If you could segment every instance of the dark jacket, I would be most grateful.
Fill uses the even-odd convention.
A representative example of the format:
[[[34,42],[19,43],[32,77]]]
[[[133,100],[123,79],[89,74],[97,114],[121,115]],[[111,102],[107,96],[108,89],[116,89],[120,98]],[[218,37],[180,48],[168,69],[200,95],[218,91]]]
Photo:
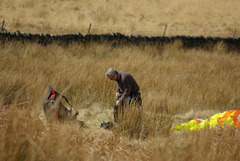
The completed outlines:
[[[118,77],[116,81],[117,86],[116,88],[116,92],[123,92],[123,93],[119,100],[120,102],[125,98],[133,94],[134,93],[139,91],[140,89],[137,83],[133,77],[128,73],[122,72],[118,72]]]

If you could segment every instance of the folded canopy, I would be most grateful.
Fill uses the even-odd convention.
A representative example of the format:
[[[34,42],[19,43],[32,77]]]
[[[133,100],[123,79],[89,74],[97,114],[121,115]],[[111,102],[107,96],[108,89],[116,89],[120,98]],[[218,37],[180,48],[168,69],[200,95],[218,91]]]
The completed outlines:
[[[193,119],[186,123],[183,123],[174,127],[172,127],[172,130],[188,130],[192,131],[196,130],[200,130],[204,128],[211,128],[209,129],[221,127],[223,128],[227,126],[232,126],[238,128],[240,127],[240,110],[229,110],[231,111],[226,111],[222,113],[218,113],[209,118],[205,120],[199,119]]]

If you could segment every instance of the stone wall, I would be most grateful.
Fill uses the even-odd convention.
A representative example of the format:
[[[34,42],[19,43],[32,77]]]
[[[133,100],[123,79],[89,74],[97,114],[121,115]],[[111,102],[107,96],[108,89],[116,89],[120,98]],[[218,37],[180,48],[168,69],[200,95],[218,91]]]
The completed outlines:
[[[75,43],[76,44],[82,44],[87,45],[93,43],[93,42],[101,44],[102,43],[107,43],[112,46],[116,47],[126,45],[134,45],[138,46],[145,45],[162,45],[174,43],[176,41],[181,41],[184,48],[196,48],[209,49],[213,48],[216,44],[221,43],[225,45],[228,50],[240,51],[240,38],[225,37],[225,38],[221,37],[217,37],[189,36],[152,36],[130,35],[124,35],[120,33],[98,34],[88,34],[82,35],[81,33],[71,34],[59,34],[54,35],[50,34],[41,34],[21,33],[20,31],[12,32],[2,31],[0,34],[0,42],[13,41],[19,41],[23,43],[28,42],[38,43],[44,45],[48,45],[54,43],[61,45],[67,45]]]

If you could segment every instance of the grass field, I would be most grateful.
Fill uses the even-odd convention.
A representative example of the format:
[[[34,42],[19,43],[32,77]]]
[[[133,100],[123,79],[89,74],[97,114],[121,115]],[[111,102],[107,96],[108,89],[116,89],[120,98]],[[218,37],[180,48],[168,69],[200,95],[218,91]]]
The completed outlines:
[[[172,126],[197,118],[205,119],[216,113],[240,108],[240,58],[239,53],[230,52],[225,49],[224,44],[219,44],[212,50],[183,49],[180,42],[162,47],[158,46],[145,46],[139,47],[133,46],[114,48],[106,44],[92,44],[86,47],[79,45],[60,46],[53,44],[45,47],[38,44],[12,42],[6,43],[1,42],[0,51],[0,154],[0,160],[127,160],[174,160],[184,161],[189,160],[200,161],[204,160],[209,161],[217,160],[234,161],[240,159],[240,137],[239,130],[232,128],[216,129],[191,132],[185,131],[170,131]],[[194,0],[190,2],[173,0],[169,2],[153,0],[145,1],[92,1],[40,0],[36,3],[32,0],[1,0],[0,5],[0,20],[5,20],[5,28],[10,31],[20,30],[21,32],[42,33],[87,33],[88,25],[92,22],[92,33],[102,33],[119,32],[127,34],[162,35],[165,24],[168,24],[167,35],[177,35],[232,36],[235,29],[239,27],[238,20],[240,16],[238,9],[239,2],[235,0],[225,1],[220,0],[204,1]],[[113,67],[120,71],[130,72],[140,85],[143,102],[143,114],[137,117],[133,111],[122,124],[110,131],[99,128],[101,121],[113,121],[112,110],[115,98],[115,83],[105,78],[105,72],[109,67]],[[66,96],[72,105],[80,111],[78,118],[87,124],[89,128],[81,128],[68,125],[47,124],[43,112],[43,100],[48,85]]]

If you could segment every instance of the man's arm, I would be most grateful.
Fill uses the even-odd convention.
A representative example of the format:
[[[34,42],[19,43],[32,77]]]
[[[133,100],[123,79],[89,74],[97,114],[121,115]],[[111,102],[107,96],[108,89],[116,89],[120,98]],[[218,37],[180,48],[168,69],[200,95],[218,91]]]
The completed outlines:
[[[119,102],[123,101],[123,99],[129,96],[131,91],[129,90],[131,90],[131,86],[128,80],[126,80],[128,79],[124,80],[124,90],[122,95],[119,99]]]
[[[117,82],[116,83],[116,93],[120,93],[120,88]]]

